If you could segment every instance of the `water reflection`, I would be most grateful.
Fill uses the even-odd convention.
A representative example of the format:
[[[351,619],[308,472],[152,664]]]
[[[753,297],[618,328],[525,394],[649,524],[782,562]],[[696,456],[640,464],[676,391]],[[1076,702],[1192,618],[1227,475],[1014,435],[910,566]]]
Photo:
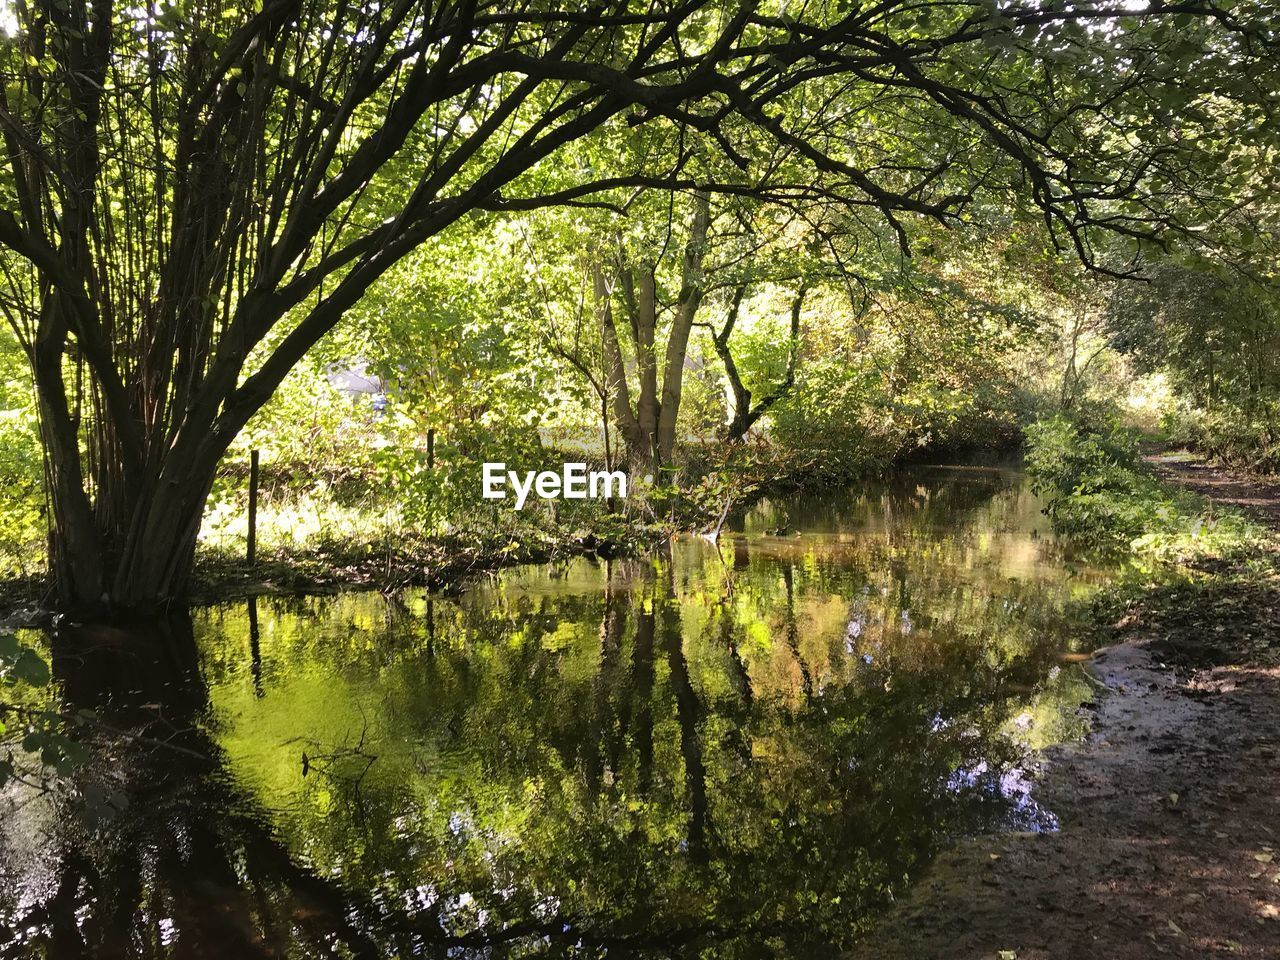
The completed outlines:
[[[874,907],[901,887],[947,837],[1004,824],[1030,830],[1053,825],[1018,774],[1026,748],[1063,735],[1081,682],[1054,664],[1067,639],[1059,608],[1098,575],[1071,569],[1034,530],[1043,521],[1016,474],[950,470],[921,473],[865,494],[758,506],[719,548],[691,538],[646,561],[578,561],[512,571],[455,599],[364,594],[223,606],[165,626],[152,638],[60,635],[55,666],[68,703],[95,706],[120,735],[108,739],[71,787],[124,806],[113,822],[87,826],[69,795],[19,798],[0,828],[0,956],[692,956],[736,957],[825,955],[854,937]]]

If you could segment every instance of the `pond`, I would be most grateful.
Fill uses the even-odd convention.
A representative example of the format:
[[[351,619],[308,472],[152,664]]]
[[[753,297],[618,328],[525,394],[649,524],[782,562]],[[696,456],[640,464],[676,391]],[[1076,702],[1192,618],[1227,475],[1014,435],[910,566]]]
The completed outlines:
[[[758,504],[715,544],[690,536],[645,559],[586,559],[507,570],[450,599],[412,591],[243,602],[194,611],[145,635],[65,627],[52,650],[64,702],[94,709],[112,732],[60,790],[0,797],[0,957],[229,957],[807,957],[837,953],[951,840],[980,831],[1054,829],[1022,771],[1030,751],[1081,732],[1075,708],[1092,693],[1073,659],[1067,606],[1096,587],[1105,572],[1072,564],[1054,542],[1022,475],[1010,469],[920,468],[857,491]]]

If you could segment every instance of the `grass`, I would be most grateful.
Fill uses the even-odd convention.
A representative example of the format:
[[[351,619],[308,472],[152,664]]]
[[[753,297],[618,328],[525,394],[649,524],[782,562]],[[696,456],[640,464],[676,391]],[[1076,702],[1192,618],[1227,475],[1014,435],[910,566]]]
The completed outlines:
[[[1217,505],[1161,480],[1139,455],[1137,433],[1108,425],[1099,429],[1059,415],[1035,424],[1028,429],[1027,469],[1036,490],[1047,498],[1045,511],[1060,536],[1080,551],[1125,559],[1151,568],[1254,555],[1274,549],[1272,531],[1234,509]]]
[[[1122,571],[1110,585],[1090,600],[1089,618],[1108,642],[1139,637],[1161,661],[1184,671],[1227,665],[1275,666],[1280,663],[1280,544],[1275,531],[1233,509],[1221,506],[1160,479],[1140,458],[1135,435],[1107,428],[1095,429],[1059,417],[1036,425],[1029,432],[1028,466],[1034,482],[1048,499],[1047,513],[1066,540],[1085,552],[1101,553],[1123,560]]]

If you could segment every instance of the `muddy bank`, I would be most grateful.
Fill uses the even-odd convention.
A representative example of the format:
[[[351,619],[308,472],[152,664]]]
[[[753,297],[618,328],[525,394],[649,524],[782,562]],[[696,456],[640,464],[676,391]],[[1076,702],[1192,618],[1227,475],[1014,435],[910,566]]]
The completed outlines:
[[[1037,799],[1061,819],[1058,833],[983,836],[967,841],[938,859],[847,960],[1135,960],[1154,956],[1280,958],[1280,589],[1272,569],[1215,571],[1208,582],[1153,591],[1119,619],[1121,642],[1098,651],[1086,668],[1097,683],[1099,696],[1085,708],[1093,715],[1092,732],[1084,742],[1052,748],[1036,764]],[[1166,476],[1218,501],[1231,502],[1274,524],[1280,516],[1280,497],[1274,488],[1212,468],[1163,458],[1154,464]]]
[[[1101,650],[1089,668],[1106,690],[1096,700],[1094,732],[1087,741],[1047,751],[1038,770],[1038,797],[1062,822],[1058,833],[1005,835],[977,838],[944,855],[849,960],[974,960],[1015,956],[1021,960],[1224,956],[1263,958],[1280,957],[1280,721],[1280,672],[1273,668],[1218,668],[1183,679],[1135,643]]]

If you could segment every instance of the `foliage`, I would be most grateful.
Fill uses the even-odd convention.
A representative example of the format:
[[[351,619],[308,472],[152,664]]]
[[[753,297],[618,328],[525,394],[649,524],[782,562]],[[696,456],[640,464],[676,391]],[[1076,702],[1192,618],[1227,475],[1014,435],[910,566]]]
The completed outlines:
[[[1082,548],[1107,552],[1126,551],[1150,560],[1173,561],[1238,553],[1256,546],[1264,537],[1262,530],[1237,513],[1213,507],[1186,491],[1176,491],[1164,484],[1139,460],[1137,434],[1117,426],[1092,428],[1061,415],[1033,424],[1027,431],[1027,468],[1037,491],[1046,498],[1045,511],[1062,537]]]
[[[25,579],[43,570],[46,527],[44,512],[44,480],[33,392],[25,360],[10,331],[0,327],[0,485],[5,493],[0,500],[0,578]]]
[[[886,270],[853,301],[832,292],[815,303],[816,321],[806,329],[796,389],[773,413],[773,438],[796,457],[807,459],[817,474],[836,478],[881,469],[918,450],[1006,446],[1017,437],[1023,388],[1009,373],[1016,357],[1032,347],[1025,315],[1006,291],[984,291],[959,264],[970,251],[961,246],[916,266]]]
[[[1146,282],[1116,293],[1109,304],[1107,318],[1114,344],[1134,358],[1139,370],[1160,372],[1178,395],[1162,426],[1170,438],[1233,466],[1261,472],[1280,471],[1280,277],[1275,270],[1280,247],[1280,211],[1270,199],[1244,204],[1210,240],[1180,254],[1149,258],[1142,271]],[[1223,245],[1222,234],[1235,238],[1232,247]]]
[[[350,313],[377,307],[377,292],[428,241],[463,242],[472,221],[557,207],[623,217],[624,270],[672,293],[661,404],[644,404],[635,420],[656,419],[659,459],[672,459],[690,321],[711,290],[694,229],[677,264],[660,264],[670,234],[654,211],[665,207],[693,227],[711,195],[744,226],[721,233],[739,253],[752,250],[751,220],[806,223],[805,248],[831,246],[845,266],[877,244],[903,255],[939,224],[1038,219],[1048,244],[1102,270],[1125,272],[1146,241],[1191,236],[1218,224],[1276,181],[1268,91],[1275,88],[1273,6],[1067,2],[1040,7],[973,0],[891,1],[864,8],[822,3],[796,10],[700,0],[670,9],[626,1],[584,11],[574,4],[335,4],[324,0],[198,0],[147,5],[65,3],[13,5],[0,46],[5,141],[0,163],[0,239],[6,283],[0,303],[34,377],[49,484],[52,571],[63,602],[97,613],[153,609],[182,590],[192,563],[199,519],[221,458],[296,367]],[[423,344],[515,348],[528,338],[507,339],[502,300],[441,273],[413,326]],[[936,392],[917,387],[882,391],[932,434],[966,420],[951,384]],[[458,413],[457,403],[438,409],[418,382],[419,424]],[[610,357],[603,406],[627,368]],[[638,371],[654,346],[640,323]],[[517,375],[498,390],[522,407]],[[759,281],[712,260],[733,283]],[[516,354],[478,352],[501,369]],[[793,364],[763,394],[796,378]],[[642,423],[627,443],[634,450],[649,429]],[[1106,236],[1124,238],[1115,259]]]
[[[50,772],[66,777],[87,755],[86,747],[68,735],[62,716],[46,706],[51,679],[49,666],[39,654],[10,634],[0,633],[0,748],[7,748],[7,755],[0,758],[0,789],[13,778],[38,787],[47,787],[46,777]]]
[[[1269,474],[1280,473],[1280,395],[1273,400],[1255,404],[1252,414],[1232,405],[1220,404],[1211,409],[1201,407],[1184,397],[1162,418],[1161,429],[1171,441],[1203,453],[1230,466],[1253,472]]]

